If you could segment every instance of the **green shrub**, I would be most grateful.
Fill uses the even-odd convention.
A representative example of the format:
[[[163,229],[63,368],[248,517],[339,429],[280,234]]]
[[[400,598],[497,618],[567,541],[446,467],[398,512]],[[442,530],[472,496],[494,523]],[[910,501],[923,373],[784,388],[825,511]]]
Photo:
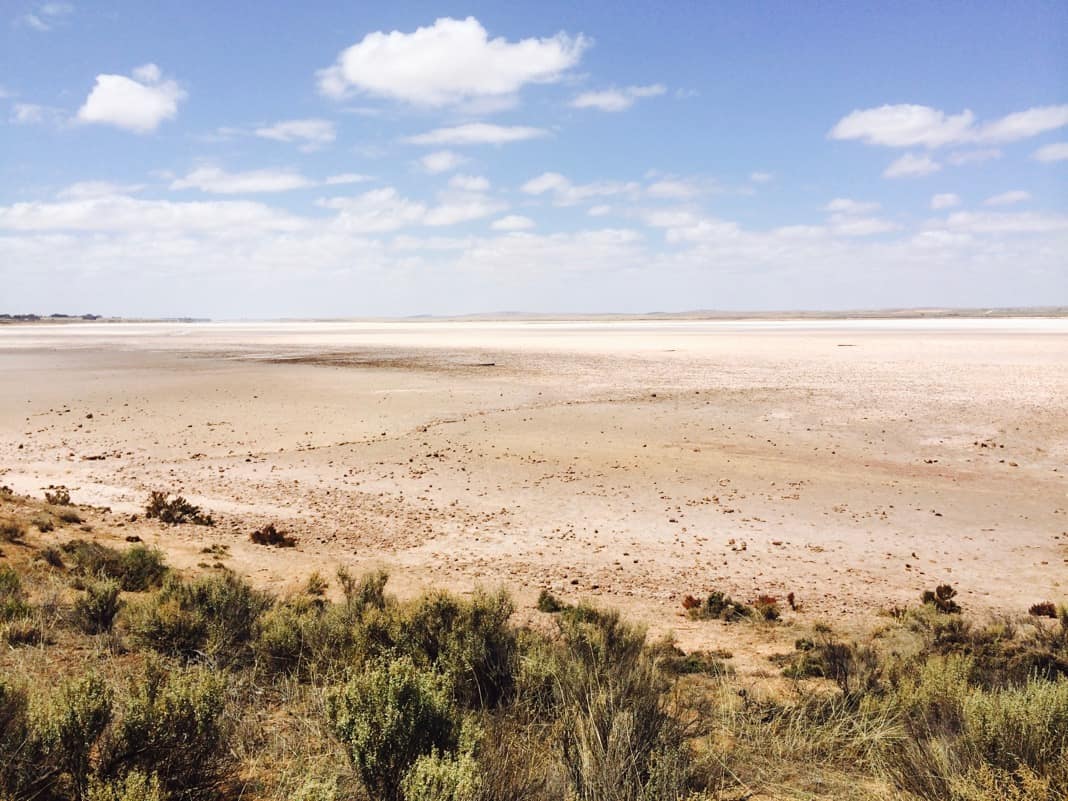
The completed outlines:
[[[688,766],[680,729],[665,710],[661,699],[667,685],[646,647],[644,631],[625,624],[617,612],[605,612],[580,605],[560,619],[565,649],[558,662],[555,676],[556,704],[560,718],[559,739],[561,754],[573,797],[582,801],[637,801],[641,799],[678,799],[687,794]]]
[[[552,614],[562,611],[567,606],[562,602],[547,589],[542,589],[539,593],[536,604],[536,608],[542,612]]]
[[[80,799],[86,796],[92,757],[97,749],[97,744],[112,718],[112,692],[99,676],[91,673],[66,683],[41,709],[36,710],[34,727],[42,744],[45,763],[53,769],[57,776],[69,781],[73,797]]]
[[[366,573],[357,580],[343,567],[338,569],[337,574],[347,605],[354,607],[360,613],[371,608],[382,610],[386,609],[388,602],[384,589],[388,581],[388,573],[382,569]]]
[[[432,593],[421,598],[401,622],[401,636],[397,645],[420,665],[438,671],[445,677],[457,703],[467,708],[494,708],[510,699],[514,686],[517,656],[515,632],[508,622],[515,608],[504,591],[493,594],[478,592],[469,600],[461,600],[444,593]]]
[[[0,676],[0,798],[20,798],[28,794],[39,767],[40,755],[31,734],[28,697],[25,689],[15,686]]]
[[[452,703],[440,677],[432,672],[418,670],[410,659],[402,657],[391,661],[384,660],[356,675],[343,687],[326,695],[327,715],[335,733],[344,746],[361,781],[371,796],[382,801],[397,801],[402,798],[402,778],[418,758],[435,750],[448,751],[455,747],[458,734]]]
[[[479,801],[482,784],[482,778],[477,761],[470,753],[453,754],[449,753],[443,754],[434,749],[430,753],[417,758],[405,775],[402,784],[403,801]]]
[[[217,797],[218,786],[226,776],[230,763],[227,734],[223,719],[225,704],[225,678],[205,668],[165,669],[159,662],[149,662],[143,674],[133,684],[124,714],[115,727],[111,740],[101,759],[101,773],[113,779],[135,770],[146,776],[154,773],[166,795],[188,799],[205,799]]]
[[[131,633],[137,643],[163,653],[190,659],[201,655],[222,666],[244,662],[251,654],[251,644],[258,618],[272,605],[272,599],[268,594],[256,590],[230,572],[201,577],[188,582],[169,575],[159,592],[135,611],[130,623]]]
[[[87,634],[93,635],[111,631],[115,618],[118,613],[122,603],[119,598],[119,584],[111,579],[102,579],[86,584],[85,593],[74,602],[73,619],[80,630]]]
[[[55,527],[54,523],[51,517],[43,514],[39,514],[34,517],[31,522],[41,533],[47,533],[53,531]]]
[[[20,575],[13,568],[6,566],[0,566],[0,622],[6,622],[20,619],[29,615],[32,609],[27,602]]]
[[[147,518],[159,520],[163,523],[174,525],[189,523],[206,526],[214,526],[214,521],[210,514],[206,513],[199,507],[190,503],[183,497],[179,495],[170,500],[168,493],[164,492],[152,491],[145,507],[145,514]]]
[[[161,551],[138,544],[121,551],[94,541],[75,539],[60,546],[71,559],[72,570],[83,577],[104,577],[118,581],[123,591],[140,592],[160,584],[168,569]]]
[[[167,801],[156,773],[146,774],[139,771],[132,771],[121,778],[108,781],[102,781],[96,778],[90,782],[88,790],[87,801]]]

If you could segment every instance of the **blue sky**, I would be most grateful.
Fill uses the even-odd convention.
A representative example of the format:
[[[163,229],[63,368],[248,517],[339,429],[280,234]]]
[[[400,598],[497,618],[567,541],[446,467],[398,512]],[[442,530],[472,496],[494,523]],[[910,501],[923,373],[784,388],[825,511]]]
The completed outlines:
[[[505,310],[583,312],[1068,304],[1068,6],[1063,3],[405,3],[320,2],[304,12],[291,3],[8,2],[0,5],[0,311],[247,317],[448,314]]]

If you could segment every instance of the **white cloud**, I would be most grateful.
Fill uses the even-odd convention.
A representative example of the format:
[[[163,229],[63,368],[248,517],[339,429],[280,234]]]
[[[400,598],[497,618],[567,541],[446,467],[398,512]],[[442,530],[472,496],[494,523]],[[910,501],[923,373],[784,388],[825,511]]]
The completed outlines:
[[[946,159],[955,166],[960,166],[972,163],[978,163],[1001,158],[1002,154],[1001,150],[996,148],[985,148],[962,151],[957,151],[950,154]]]
[[[42,231],[139,232],[144,230],[195,233],[255,231],[271,230],[282,231],[296,231],[305,227],[305,221],[262,204],[248,201],[177,202],[140,200],[126,196],[109,195],[57,203],[27,202],[0,207],[0,229],[23,231]]]
[[[333,143],[336,137],[336,129],[334,123],[326,119],[312,118],[281,121],[269,126],[262,127],[255,129],[254,134],[258,137],[283,142],[296,142],[300,144],[302,150],[311,151]]]
[[[111,196],[132,194],[141,191],[145,186],[137,184],[118,184],[106,181],[85,181],[75,183],[59,191],[56,196],[61,199],[76,200],[88,199]]]
[[[458,174],[451,177],[449,182],[449,186],[455,189],[472,192],[482,192],[487,191],[490,187],[490,183],[485,177]]]
[[[881,204],[875,202],[859,201],[848,198],[835,198],[824,207],[824,210],[832,213],[858,215],[870,213],[879,209]]]
[[[319,206],[340,212],[333,224],[338,229],[346,232],[360,234],[390,232],[421,221],[427,212],[424,204],[410,201],[402,197],[392,186],[370,191],[353,198],[342,197],[319,200]]]
[[[532,195],[552,194],[554,205],[561,206],[571,206],[595,198],[625,194],[636,195],[639,190],[639,184],[631,182],[626,183],[613,181],[599,182],[582,185],[576,185],[560,173],[546,172],[528,181],[520,187],[522,192]]]
[[[774,180],[774,174],[767,172],[762,172],[758,171],[756,172],[752,172],[749,177],[750,181],[754,183],[767,183]]]
[[[991,206],[999,206],[1012,205],[1029,200],[1031,196],[1029,192],[1021,190],[1012,190],[989,197],[984,201],[984,205]]]
[[[952,193],[940,193],[932,196],[929,207],[933,210],[938,210],[953,207],[959,205],[961,201],[959,195]]]
[[[172,190],[194,189],[213,194],[238,194],[283,192],[313,186],[314,183],[296,171],[285,169],[265,169],[234,173],[229,173],[217,167],[203,166],[192,171],[183,178],[176,179],[169,185]]]
[[[950,215],[945,222],[948,227],[977,234],[1030,234],[1068,231],[1068,215],[1060,215],[1023,212],[985,212],[981,213],[957,212]]]
[[[62,109],[38,104],[24,103],[18,103],[13,106],[11,117],[11,121],[17,124],[24,125],[47,124],[60,124],[64,119],[65,115]]]
[[[897,105],[885,105],[877,108],[853,111],[838,122],[829,133],[830,138],[838,140],[860,140],[869,144],[896,147],[908,147],[917,146],[936,147],[954,142],[963,141],[969,136],[974,122],[974,116],[971,111],[966,110],[956,115],[947,115],[941,111],[921,105],[901,104]]]
[[[663,85],[658,84],[643,86],[631,86],[620,89],[615,88],[599,91],[592,91],[581,93],[570,101],[569,106],[580,109],[592,108],[608,112],[617,112],[625,110],[631,107],[637,99],[662,95],[667,91]]]
[[[51,30],[65,17],[74,12],[74,6],[66,2],[47,2],[37,6],[33,11],[27,13],[20,18],[22,23],[40,32],[46,32]]]
[[[1060,142],[1046,145],[1039,148],[1032,154],[1033,159],[1043,162],[1054,162],[1068,160],[1068,142]]]
[[[371,176],[354,173],[343,173],[327,177],[323,182],[326,185],[339,185],[361,183],[372,180]]]
[[[888,166],[883,172],[883,176],[887,178],[910,177],[919,177],[929,175],[940,170],[941,165],[925,154],[906,153]]]
[[[697,196],[703,192],[701,188],[690,182],[674,179],[663,179],[651,183],[646,189],[646,193],[651,197],[662,199],[689,199]]]
[[[612,212],[612,207],[608,205],[601,204],[590,207],[587,211],[587,215],[594,217],[606,216]]]
[[[135,69],[133,74],[141,80],[136,80],[120,75],[102,74],[97,76],[95,85],[76,116],[81,122],[107,124],[138,133],[152,132],[164,121],[174,118],[177,114],[179,103],[188,96],[175,81],[162,80],[158,67],[150,63]]]
[[[506,204],[481,194],[473,193],[444,194],[439,200],[438,204],[428,210],[423,222],[426,226],[447,226],[483,218],[499,213],[507,208]]]
[[[869,236],[899,230],[901,226],[891,221],[873,217],[856,217],[845,215],[831,215],[829,222],[829,227],[832,233],[839,236],[852,237]]]
[[[445,150],[428,153],[420,159],[420,163],[427,172],[434,174],[453,170],[467,161],[466,158],[452,151]]]
[[[978,133],[978,140],[996,143],[1017,141],[1035,136],[1045,132],[1068,126],[1068,105],[1038,107],[1010,114],[996,121],[983,126]]]
[[[974,114],[968,109],[954,115],[926,106],[910,104],[897,104],[862,110],[855,110],[838,121],[828,134],[830,138],[840,140],[859,140],[869,144],[903,148],[919,146],[935,148],[951,144],[978,142],[999,143],[1017,141],[1068,125],[1068,105],[1037,107],[1009,114],[997,120],[977,126]]]
[[[408,137],[405,141],[419,145],[452,145],[456,146],[486,144],[501,144],[532,139],[547,136],[548,130],[525,126],[503,126],[486,123],[468,123],[456,126],[439,128],[422,134]]]
[[[491,229],[499,231],[518,231],[531,229],[535,227],[535,221],[528,217],[519,215],[509,215],[494,221],[491,225]]]
[[[463,19],[441,18],[410,33],[375,31],[342,52],[334,65],[318,72],[319,90],[327,96],[339,98],[356,91],[419,105],[438,107],[460,103],[470,99],[507,97],[519,91],[527,83],[553,83],[578,62],[590,42],[581,35],[572,37],[562,32],[547,38],[530,38],[511,43],[503,38],[491,39],[476,18]]]

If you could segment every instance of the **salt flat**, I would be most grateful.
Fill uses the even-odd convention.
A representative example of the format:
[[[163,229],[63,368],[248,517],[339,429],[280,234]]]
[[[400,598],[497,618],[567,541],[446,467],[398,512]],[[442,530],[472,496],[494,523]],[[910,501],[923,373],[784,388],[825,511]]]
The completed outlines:
[[[565,597],[601,599],[694,642],[705,629],[676,615],[682,595],[720,588],[743,597],[794,592],[808,614],[841,618],[916,599],[923,589],[950,581],[969,607],[1018,610],[1036,601],[1063,598],[1068,572],[1068,320],[1027,318],[994,320],[546,321],[12,325],[0,327],[0,483],[37,495],[48,484],[66,484],[76,500],[136,513],[150,488],[180,492],[217,513],[223,524],[215,530],[181,529],[166,541],[194,546],[205,536],[243,543],[250,528],[272,520],[302,537],[297,554],[237,548],[242,567],[265,583],[284,583],[312,567],[386,565],[402,586],[505,584],[525,599],[547,586]]]

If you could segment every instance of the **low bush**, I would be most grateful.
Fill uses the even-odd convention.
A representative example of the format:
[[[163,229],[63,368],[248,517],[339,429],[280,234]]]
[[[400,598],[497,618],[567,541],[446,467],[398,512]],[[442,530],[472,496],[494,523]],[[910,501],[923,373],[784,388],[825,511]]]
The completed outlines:
[[[781,617],[781,607],[777,598],[769,595],[760,595],[752,602],[752,608],[756,616],[766,621],[771,622],[778,621]]]
[[[953,600],[958,592],[950,585],[944,584],[939,586],[933,591],[924,591],[922,598],[922,602],[926,605],[932,606],[939,612],[945,614],[958,614],[962,611],[960,606]]]
[[[19,542],[26,536],[26,530],[23,524],[11,518],[0,518],[0,541],[13,542],[11,543]]]
[[[754,609],[742,603],[733,601],[729,595],[719,591],[712,591],[703,601],[697,600],[696,604],[684,602],[684,606],[691,618],[701,620],[711,620],[715,619],[730,622],[753,617]]]
[[[154,775],[164,796],[194,800],[215,798],[220,783],[226,776],[232,760],[227,744],[228,734],[223,715],[226,703],[224,677],[204,668],[169,669],[157,662],[150,661],[142,674],[132,684],[122,717],[118,722],[101,757],[100,773],[110,778],[129,777],[131,770],[145,776]]]
[[[214,521],[211,515],[205,512],[199,507],[189,502],[181,495],[177,495],[172,500],[167,492],[152,491],[145,507],[145,514],[147,518],[156,519],[165,524],[176,525],[187,523],[206,526],[214,526]]]
[[[273,523],[252,532],[249,536],[250,541],[256,544],[260,545],[282,547],[295,547],[298,543],[297,539],[277,529]]]
[[[440,676],[430,671],[419,670],[408,657],[385,660],[356,674],[341,688],[329,693],[326,698],[326,713],[336,735],[343,744],[357,774],[370,796],[383,801],[401,801],[404,776],[419,757],[438,752],[451,751],[457,743],[459,728],[447,689]]]
[[[61,485],[59,486],[51,486],[44,494],[45,501],[49,504],[55,506],[71,506],[71,497],[67,488]]]
[[[75,601],[73,609],[73,619],[77,627],[86,634],[94,635],[111,631],[116,617],[122,604],[119,598],[120,585],[115,580],[106,578],[87,583],[84,594]]]
[[[274,603],[269,595],[254,588],[230,572],[202,577],[188,582],[169,575],[159,592],[135,610],[129,623],[130,631],[136,642],[159,652],[188,659],[205,658],[218,665],[238,664],[249,660],[257,620]]]
[[[31,523],[42,533],[48,533],[54,530],[55,526],[51,516],[40,514],[33,517]]]
[[[539,611],[552,614],[560,612],[567,606],[557,598],[548,589],[542,589],[537,597],[536,607]]]
[[[118,581],[123,591],[140,592],[160,585],[168,570],[161,550],[136,544],[123,552],[94,541],[76,539],[63,544],[60,548],[70,557],[72,570],[84,577],[96,577],[109,578]]]
[[[1028,614],[1032,616],[1053,618],[1057,618],[1057,610],[1055,605],[1051,602],[1043,602],[1032,605],[1028,610]]]

